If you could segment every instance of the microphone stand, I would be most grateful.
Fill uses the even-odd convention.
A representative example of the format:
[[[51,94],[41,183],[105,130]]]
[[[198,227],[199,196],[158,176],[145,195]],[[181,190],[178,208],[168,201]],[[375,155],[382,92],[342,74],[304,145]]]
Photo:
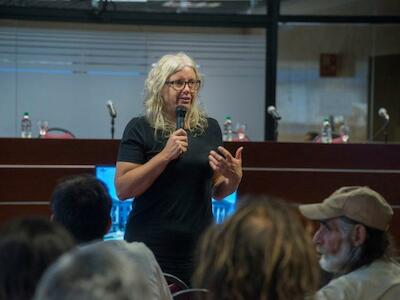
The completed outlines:
[[[273,118],[274,120],[274,141],[277,142],[278,140],[278,131],[279,119],[277,118]]]
[[[379,135],[383,132],[384,139],[384,143],[387,144],[388,142],[388,130],[389,120],[385,120],[385,122],[383,126],[378,130],[376,132],[373,136],[369,141],[372,141]]]
[[[384,142],[386,145],[388,142],[388,126],[389,122],[390,121],[386,120],[383,128]]]
[[[111,139],[114,139],[114,134],[115,130],[114,126],[115,122],[115,116],[111,116]]]

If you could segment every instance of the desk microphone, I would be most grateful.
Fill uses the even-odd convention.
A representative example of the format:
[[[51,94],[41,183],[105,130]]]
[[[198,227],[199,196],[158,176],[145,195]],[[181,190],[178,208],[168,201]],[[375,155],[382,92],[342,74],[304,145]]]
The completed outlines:
[[[386,122],[388,122],[390,118],[388,114],[386,109],[382,107],[378,110],[378,115],[383,118],[384,118]]]
[[[274,106],[270,105],[271,106],[268,106],[267,110],[268,114],[270,114],[275,121],[277,121],[281,119],[281,117],[278,112],[276,108]]]
[[[111,118],[116,118],[117,116],[117,114],[113,103],[112,100],[108,100],[106,103],[107,109],[108,107],[109,113]]]

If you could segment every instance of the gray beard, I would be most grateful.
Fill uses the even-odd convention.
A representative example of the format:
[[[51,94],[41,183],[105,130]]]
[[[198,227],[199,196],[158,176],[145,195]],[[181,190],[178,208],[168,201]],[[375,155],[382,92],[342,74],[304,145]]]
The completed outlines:
[[[340,273],[344,272],[352,255],[351,256],[353,247],[351,245],[349,241],[347,241],[342,244],[340,249],[338,253],[334,255],[326,254],[322,254],[319,263],[322,269],[330,273]]]

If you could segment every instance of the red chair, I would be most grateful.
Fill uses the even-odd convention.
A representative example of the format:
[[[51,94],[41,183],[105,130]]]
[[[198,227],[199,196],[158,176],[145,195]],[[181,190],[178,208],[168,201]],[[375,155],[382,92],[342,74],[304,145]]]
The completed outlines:
[[[49,139],[74,139],[75,137],[75,135],[71,132],[68,130],[61,128],[56,127],[52,128],[49,128],[44,136],[40,136],[40,138]]]

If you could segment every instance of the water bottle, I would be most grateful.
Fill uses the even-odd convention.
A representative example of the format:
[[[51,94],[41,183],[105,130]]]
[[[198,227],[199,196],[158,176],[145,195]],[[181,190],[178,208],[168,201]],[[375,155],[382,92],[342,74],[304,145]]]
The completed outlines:
[[[237,123],[236,126],[236,130],[237,140],[240,141],[244,141],[248,140],[246,134],[246,130],[247,126],[246,123]]]
[[[32,136],[32,132],[31,130],[32,126],[28,111],[27,113],[26,111],[21,121],[21,137],[24,138],[31,138]]]
[[[321,133],[321,143],[332,143],[332,130],[331,125],[329,121],[329,119],[324,119],[322,126]]]
[[[339,133],[343,143],[347,143],[349,142],[350,134],[350,129],[348,125],[344,123],[340,126]]]
[[[232,124],[231,117],[229,116],[227,116],[223,124],[223,141],[232,141]]]

